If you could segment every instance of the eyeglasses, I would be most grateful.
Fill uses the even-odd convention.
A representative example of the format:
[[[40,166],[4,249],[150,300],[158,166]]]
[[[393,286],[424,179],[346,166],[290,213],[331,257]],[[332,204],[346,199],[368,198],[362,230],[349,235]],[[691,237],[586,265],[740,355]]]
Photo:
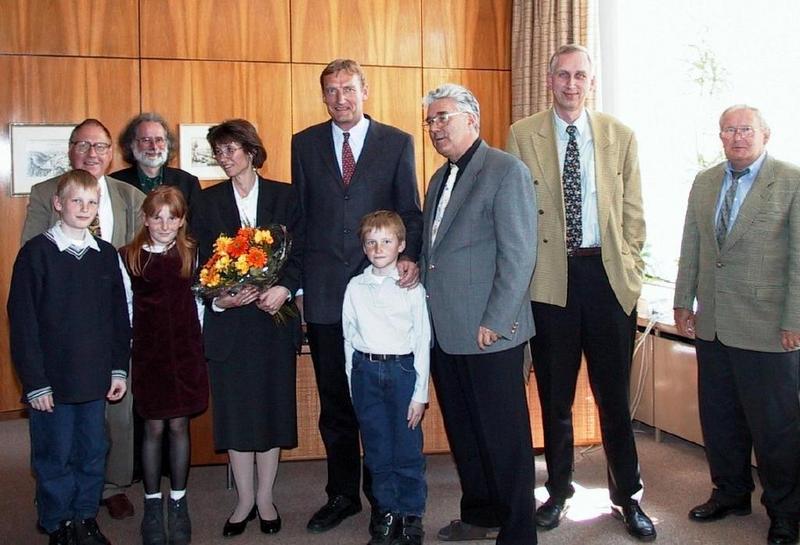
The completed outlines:
[[[423,123],[423,128],[431,129],[435,126],[443,126],[449,123],[451,117],[468,113],[463,111],[458,111],[454,112],[448,112],[440,113],[434,116],[426,118]]]
[[[239,150],[243,148],[241,146],[227,145],[222,147],[217,147],[213,149],[213,153],[214,157],[231,157]]]
[[[93,143],[88,141],[70,141],[70,145],[74,146],[74,147],[80,154],[84,154],[88,153],[90,149],[94,149],[97,155],[105,155],[111,149],[111,144],[103,142],[97,142]]]
[[[737,134],[744,138],[750,138],[753,136],[756,129],[750,126],[743,126],[739,127],[726,127],[721,129],[721,134],[723,138],[732,139]]]
[[[136,141],[141,145],[150,146],[148,145],[154,144],[159,147],[166,144],[166,138],[159,136],[155,137],[146,137],[136,138]]]

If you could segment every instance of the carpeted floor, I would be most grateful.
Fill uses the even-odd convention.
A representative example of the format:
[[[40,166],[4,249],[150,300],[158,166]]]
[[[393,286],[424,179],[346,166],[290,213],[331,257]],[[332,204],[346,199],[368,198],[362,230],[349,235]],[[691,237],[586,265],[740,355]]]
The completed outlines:
[[[655,442],[652,429],[644,427],[636,433],[645,488],[643,507],[656,523],[659,544],[748,545],[765,543],[769,519],[754,495],[754,513],[747,517],[732,517],[716,523],[698,524],[687,520],[688,509],[708,498],[710,486],[703,450],[695,445],[665,434],[662,443]],[[193,468],[189,483],[190,506],[194,530],[194,545],[214,544],[245,545],[364,545],[367,541],[368,512],[364,511],[328,533],[313,536],[305,531],[308,516],[324,502],[325,467],[323,461],[283,463],[276,486],[276,502],[283,519],[283,531],[273,536],[261,535],[257,524],[251,524],[243,535],[229,539],[221,538],[221,528],[235,502],[235,492],[226,488],[225,468],[221,466]],[[539,533],[539,543],[547,545],[585,544],[615,545],[637,543],[624,532],[622,524],[608,514],[605,461],[602,449],[597,448],[577,455],[575,480],[578,490],[566,519],[558,529]],[[0,422],[0,545],[31,545],[48,543],[46,537],[36,532],[33,500],[34,482],[29,469],[29,452],[26,420],[14,419]],[[437,543],[436,531],[458,515],[459,487],[454,465],[448,455],[428,457],[428,509],[425,519],[426,543]],[[138,544],[142,494],[141,485],[134,485],[128,494],[138,510],[135,517],[121,521],[111,520],[103,509],[98,518],[99,525],[115,545]],[[543,501],[545,472],[543,457],[537,457],[536,497]]]

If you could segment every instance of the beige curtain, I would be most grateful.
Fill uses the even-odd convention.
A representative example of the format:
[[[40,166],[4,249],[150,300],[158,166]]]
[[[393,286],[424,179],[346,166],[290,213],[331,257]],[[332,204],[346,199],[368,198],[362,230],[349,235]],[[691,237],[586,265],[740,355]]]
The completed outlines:
[[[512,86],[512,122],[550,107],[551,97],[546,85],[547,64],[552,53],[562,44],[575,43],[587,46],[594,54],[594,18],[590,10],[590,0],[513,0],[512,15],[512,68],[511,72]],[[595,53],[595,73],[599,68]]]

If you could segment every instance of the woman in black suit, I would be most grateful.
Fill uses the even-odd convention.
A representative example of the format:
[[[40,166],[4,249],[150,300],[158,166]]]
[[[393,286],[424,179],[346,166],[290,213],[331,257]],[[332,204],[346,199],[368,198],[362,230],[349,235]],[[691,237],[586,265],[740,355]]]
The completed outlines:
[[[203,190],[191,225],[199,243],[200,264],[204,263],[212,253],[214,241],[221,233],[233,237],[241,226],[261,227],[273,223],[284,224],[288,229],[293,239],[292,252],[276,285],[262,291],[250,287],[206,301],[204,324],[205,351],[209,366],[213,406],[215,449],[228,451],[238,495],[237,505],[225,524],[222,535],[233,536],[243,532],[247,523],[258,514],[263,532],[274,533],[280,530],[281,520],[273,501],[273,490],[281,449],[297,447],[295,382],[296,378],[296,350],[299,340],[299,317],[284,322],[276,321],[273,317],[285,304],[294,305],[292,295],[300,286],[300,264],[303,236],[297,229],[301,225],[299,208],[290,185],[261,178],[256,171],[266,161],[266,151],[254,127],[247,120],[233,119],[209,129],[208,138],[216,159],[231,179]],[[254,466],[257,470],[258,489],[254,485]]]

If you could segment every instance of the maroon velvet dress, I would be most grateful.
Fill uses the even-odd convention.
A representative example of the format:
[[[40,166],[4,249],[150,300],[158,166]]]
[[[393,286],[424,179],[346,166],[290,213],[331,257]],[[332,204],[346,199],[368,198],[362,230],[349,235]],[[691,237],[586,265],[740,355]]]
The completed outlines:
[[[181,260],[174,246],[165,253],[151,253],[141,249],[142,263],[147,263],[142,276],[131,276],[133,296],[133,335],[131,376],[135,410],[145,419],[165,419],[199,414],[207,409],[209,393],[207,366],[203,351],[201,332],[194,295],[191,291],[192,278],[180,277]]]

